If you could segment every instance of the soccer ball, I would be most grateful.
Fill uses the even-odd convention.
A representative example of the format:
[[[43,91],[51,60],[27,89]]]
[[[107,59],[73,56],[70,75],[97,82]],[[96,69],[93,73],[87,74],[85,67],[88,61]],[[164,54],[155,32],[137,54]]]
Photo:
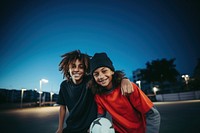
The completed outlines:
[[[106,118],[101,117],[96,119],[91,123],[90,127],[89,132],[90,133],[115,133],[112,123]]]

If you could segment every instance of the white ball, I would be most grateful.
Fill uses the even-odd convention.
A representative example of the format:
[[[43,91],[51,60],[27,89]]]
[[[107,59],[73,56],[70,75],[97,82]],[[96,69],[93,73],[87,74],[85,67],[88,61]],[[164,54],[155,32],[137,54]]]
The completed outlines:
[[[90,133],[115,133],[112,123],[106,118],[101,117],[96,119],[91,123],[90,128]]]

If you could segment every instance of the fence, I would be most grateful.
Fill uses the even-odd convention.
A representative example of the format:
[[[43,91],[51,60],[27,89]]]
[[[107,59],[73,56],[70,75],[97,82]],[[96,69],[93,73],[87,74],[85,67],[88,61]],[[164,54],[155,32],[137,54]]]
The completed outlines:
[[[178,93],[166,94],[162,94],[156,95],[156,100],[159,101],[174,101],[187,100],[191,100],[200,99],[200,91],[193,91],[191,92],[184,92]]]

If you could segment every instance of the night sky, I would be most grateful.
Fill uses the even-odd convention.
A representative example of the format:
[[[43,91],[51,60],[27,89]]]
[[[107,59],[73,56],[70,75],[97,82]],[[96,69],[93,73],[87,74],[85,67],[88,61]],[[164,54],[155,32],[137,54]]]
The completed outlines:
[[[87,54],[92,55],[96,52],[106,52],[113,62],[116,69],[124,71],[128,77],[132,77],[132,71],[137,69],[147,67],[145,62],[164,58],[169,59],[176,58],[175,62],[177,70],[182,74],[187,74],[192,75],[194,68],[197,64],[197,60],[200,56],[200,3],[196,0],[148,0],[136,1],[132,0],[126,1],[119,0],[105,1],[77,1],[67,0],[63,1],[55,0],[13,0],[0,0],[0,88],[15,89],[27,88],[28,89],[39,89],[39,80],[43,78],[48,79],[49,83],[43,85],[43,91],[52,91],[58,93],[59,87],[63,77],[58,67],[62,54],[78,49]]]

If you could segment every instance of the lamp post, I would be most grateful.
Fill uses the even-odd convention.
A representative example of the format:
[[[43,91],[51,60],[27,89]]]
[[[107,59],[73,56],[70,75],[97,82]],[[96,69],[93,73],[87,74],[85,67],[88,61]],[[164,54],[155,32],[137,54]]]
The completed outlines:
[[[52,92],[50,92],[50,96],[51,106],[52,104],[52,100],[54,93]]]
[[[141,90],[141,81],[139,80],[135,82],[137,83],[135,84],[139,84],[138,85]]]
[[[189,79],[189,75],[182,75],[182,79],[183,77],[187,86]]]
[[[46,79],[41,79],[40,81],[40,85],[39,98],[39,106],[41,106],[41,96],[43,92],[42,91],[42,83],[48,83],[48,80]]]
[[[22,109],[23,97],[24,91],[26,91],[26,89],[21,89],[21,107]]]
[[[41,101],[42,93],[44,92],[40,91],[39,92],[39,106],[41,106]]]
[[[187,89],[189,89],[188,84],[189,79],[189,75],[185,74],[187,75],[182,75],[182,77],[185,81],[185,82]]]
[[[156,91],[157,93],[158,89],[157,87],[153,87],[153,91],[155,96],[156,96]]]

